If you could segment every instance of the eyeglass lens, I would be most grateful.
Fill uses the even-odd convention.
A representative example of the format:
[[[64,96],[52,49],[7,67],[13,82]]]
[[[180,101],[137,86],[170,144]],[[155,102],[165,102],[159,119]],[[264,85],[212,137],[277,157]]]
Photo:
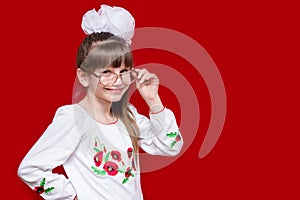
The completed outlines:
[[[116,80],[117,80],[118,76],[120,76],[122,83],[127,86],[128,85],[129,85],[137,79],[137,72],[133,71],[134,70],[129,70],[129,71],[119,74],[120,75],[111,73],[109,74],[103,74],[100,78],[100,83],[104,86],[108,86],[113,85]]]

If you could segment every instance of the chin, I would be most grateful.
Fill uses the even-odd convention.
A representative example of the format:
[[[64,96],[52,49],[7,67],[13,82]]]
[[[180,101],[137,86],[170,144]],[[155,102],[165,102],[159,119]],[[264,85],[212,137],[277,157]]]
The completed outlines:
[[[123,96],[123,92],[122,94],[110,94],[106,95],[106,98],[104,98],[111,102],[117,102],[121,100]]]
[[[117,102],[120,101],[122,97],[117,98],[115,97],[114,97],[110,99],[112,103],[113,102]]]

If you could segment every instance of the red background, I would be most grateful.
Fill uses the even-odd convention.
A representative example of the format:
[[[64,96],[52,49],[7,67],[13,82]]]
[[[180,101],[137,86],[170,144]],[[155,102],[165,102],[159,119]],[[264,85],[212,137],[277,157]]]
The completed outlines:
[[[191,68],[183,68],[187,61],[167,52],[153,51],[147,50],[136,53],[136,60],[141,63],[156,62],[171,66],[178,70],[189,80],[197,95],[201,112],[201,120],[198,133],[192,144],[182,156],[168,167],[154,172],[142,174],[142,183],[145,200],[162,199],[299,199],[299,121],[299,80],[298,76],[299,60],[299,9],[295,1],[239,1],[235,0],[223,1],[168,1],[148,0],[142,1],[126,0],[86,1],[8,1],[5,6],[1,5],[1,70],[2,140],[1,151],[2,193],[10,199],[41,199],[17,177],[17,167],[27,152],[52,120],[55,111],[59,106],[71,103],[72,90],[75,73],[75,59],[77,48],[84,36],[80,26],[82,14],[93,8],[99,9],[101,3],[123,7],[130,11],[136,20],[136,27],[163,27],[178,31],[191,37],[204,47],[217,65],[225,85],[227,96],[227,117],[222,134],[214,149],[203,159],[198,159],[198,153],[209,123],[210,111],[210,101],[206,86],[200,75],[193,75],[197,72]],[[179,116],[178,103],[175,99],[174,93],[162,87],[160,91],[163,101]],[[138,96],[134,96],[133,101],[137,101]],[[192,118],[191,123],[196,123]]]

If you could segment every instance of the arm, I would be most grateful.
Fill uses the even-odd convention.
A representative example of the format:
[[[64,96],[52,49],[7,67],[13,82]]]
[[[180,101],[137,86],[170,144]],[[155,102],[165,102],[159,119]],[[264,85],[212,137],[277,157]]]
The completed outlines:
[[[52,169],[63,164],[68,159],[79,143],[80,139],[75,129],[73,115],[72,107],[65,106],[58,109],[52,122],[43,134],[26,155],[22,161],[18,169],[18,176],[31,188],[45,199],[56,199],[73,200],[76,195],[72,183],[63,175],[56,174],[52,173]]]
[[[177,125],[175,117],[172,111],[167,108],[165,108],[159,112],[152,114],[150,112],[150,118],[147,117],[138,113],[136,109],[133,106],[131,109],[135,117],[137,125],[139,126],[140,131],[139,146],[146,152],[153,155],[157,155],[174,156],[178,154],[183,146],[183,142],[181,134]]]
[[[147,104],[149,108],[150,112],[150,119],[137,113],[136,109],[133,109],[137,123],[140,129],[140,137],[139,144],[142,149],[147,152],[151,154],[166,155],[177,155],[181,149],[183,144],[182,137],[179,130],[175,117],[172,111],[164,107],[158,94],[159,81],[158,77],[154,74],[149,72],[145,69],[135,69],[138,73],[136,85],[141,95]]]

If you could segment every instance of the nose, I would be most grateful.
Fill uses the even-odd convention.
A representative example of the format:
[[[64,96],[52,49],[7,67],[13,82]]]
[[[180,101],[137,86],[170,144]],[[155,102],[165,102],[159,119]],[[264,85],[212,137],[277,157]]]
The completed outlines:
[[[116,78],[113,84],[114,86],[118,85],[122,85],[123,84],[121,78],[120,74],[117,74],[116,72]]]

